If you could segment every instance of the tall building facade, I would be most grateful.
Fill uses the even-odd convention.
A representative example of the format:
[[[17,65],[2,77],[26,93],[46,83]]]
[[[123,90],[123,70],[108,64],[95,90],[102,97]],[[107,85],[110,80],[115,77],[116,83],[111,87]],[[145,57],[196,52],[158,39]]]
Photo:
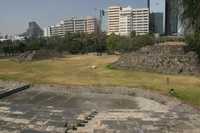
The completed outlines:
[[[159,12],[161,13],[158,12],[154,12],[156,13],[151,13],[150,16],[150,28],[151,32],[155,33],[159,33],[160,35],[164,34],[164,30],[163,29],[164,25],[163,18],[164,17],[163,13]]]
[[[130,7],[123,8],[118,6],[113,6],[108,8],[108,34],[110,34],[114,33],[120,35],[128,35],[133,31],[135,31],[137,35],[143,35],[149,33],[149,9],[147,8],[133,9]]]
[[[150,0],[147,0],[147,8],[150,9]]]
[[[165,3],[166,9],[165,14],[166,12],[166,17],[165,21],[166,19],[165,31],[167,35],[173,35],[178,33],[178,26],[179,20],[179,16],[178,12],[179,13],[177,5],[178,5],[178,0],[166,0],[166,5]]]
[[[98,24],[97,23],[97,19],[94,17],[87,17],[85,18],[77,18],[65,19],[58,24],[56,25],[47,27],[45,31],[46,31],[45,37],[46,35],[46,37],[57,36],[64,37],[65,33],[72,33],[83,32],[91,34],[91,33],[96,32]]]
[[[108,34],[113,34],[111,33],[119,34],[119,32],[120,26],[119,28],[120,22],[120,15],[122,8],[123,7],[117,6],[112,6],[108,8]]]
[[[139,9],[133,9],[133,31],[135,31],[137,35],[143,35],[149,33],[149,17],[150,19],[149,13],[149,9],[147,8],[143,8]]]
[[[133,15],[132,8],[130,7],[126,7],[128,8],[122,8],[121,12],[120,12],[119,27],[119,34],[121,35],[125,35],[125,36],[130,34],[133,30]]]
[[[89,34],[97,31],[98,25],[97,19],[93,17],[87,17],[86,20],[86,28],[85,28],[87,33],[89,33]]]

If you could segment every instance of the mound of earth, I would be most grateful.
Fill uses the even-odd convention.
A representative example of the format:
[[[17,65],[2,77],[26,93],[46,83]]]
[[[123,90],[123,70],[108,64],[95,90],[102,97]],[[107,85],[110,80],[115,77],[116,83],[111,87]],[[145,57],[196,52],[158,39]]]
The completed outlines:
[[[54,50],[36,50],[32,51],[28,51],[21,54],[17,57],[17,60],[21,62],[21,61],[25,61],[40,60],[52,58],[62,57],[62,54]]]
[[[194,52],[185,52],[185,46],[183,45],[172,45],[166,44],[168,45],[158,44],[160,45],[148,46],[144,47],[141,49],[137,51],[131,53],[127,53],[123,55],[122,56],[117,62],[113,63],[113,67],[115,68],[128,69],[142,70],[146,71],[150,71],[168,74],[181,74],[179,73],[186,74],[195,74],[200,73],[200,64],[198,59],[198,55]]]

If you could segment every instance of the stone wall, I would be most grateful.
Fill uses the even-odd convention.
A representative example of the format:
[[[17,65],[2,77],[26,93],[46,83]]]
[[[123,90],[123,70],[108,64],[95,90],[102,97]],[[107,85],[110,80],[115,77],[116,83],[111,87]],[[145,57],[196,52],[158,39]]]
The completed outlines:
[[[118,68],[124,68],[140,70],[157,72],[169,74],[195,74],[200,73],[200,65],[198,59],[198,57],[196,53],[192,52],[185,53],[184,46],[185,45],[172,45],[166,44],[168,45],[163,45],[159,44],[161,45],[148,46],[141,49],[135,52],[124,54],[117,62],[113,63],[113,67]]]
[[[32,51],[28,51],[19,55],[16,59],[17,59],[17,61],[21,62],[26,61],[41,60],[45,59],[58,58],[63,57],[62,53],[60,53],[54,50],[34,50]]]

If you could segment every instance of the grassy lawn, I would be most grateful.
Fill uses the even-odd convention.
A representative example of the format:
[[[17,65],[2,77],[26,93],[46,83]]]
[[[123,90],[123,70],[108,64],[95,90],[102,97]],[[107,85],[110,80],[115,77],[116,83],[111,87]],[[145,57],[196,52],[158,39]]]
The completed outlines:
[[[37,61],[25,63],[18,63],[14,61],[7,59],[0,59],[0,79],[5,80],[9,80],[28,81],[34,83],[49,83],[53,84],[74,85],[81,85],[116,86],[120,86],[137,87],[156,90],[167,94],[171,88],[174,88],[177,93],[179,98],[194,105],[200,106],[200,77],[190,76],[184,76],[168,75],[153,73],[132,71],[128,70],[118,70],[110,69],[106,66],[110,63],[118,59],[118,57],[116,56],[105,55],[101,57],[90,55],[79,55],[75,56],[66,56],[65,58],[48,60]],[[91,66],[96,65],[98,69],[92,69]],[[167,77],[170,81],[168,85],[167,81]]]

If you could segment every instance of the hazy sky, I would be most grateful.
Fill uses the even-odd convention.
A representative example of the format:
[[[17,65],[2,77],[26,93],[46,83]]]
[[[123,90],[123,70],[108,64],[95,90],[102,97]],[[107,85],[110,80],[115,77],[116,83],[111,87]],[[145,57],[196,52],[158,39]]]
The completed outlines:
[[[55,24],[61,20],[61,19],[73,16],[88,16],[92,15],[93,16],[97,14],[95,10],[95,8],[99,9],[101,8],[106,9],[108,6],[113,5],[121,5],[125,6],[129,5],[133,7],[133,8],[146,7],[146,0],[0,0],[0,33],[9,34],[14,34],[24,32],[26,29],[29,21],[37,21],[41,27],[48,27],[46,26]],[[153,4],[156,10],[160,11],[161,9],[162,11],[162,6],[156,2],[153,2],[157,4]],[[151,0],[160,2],[165,0]]]

